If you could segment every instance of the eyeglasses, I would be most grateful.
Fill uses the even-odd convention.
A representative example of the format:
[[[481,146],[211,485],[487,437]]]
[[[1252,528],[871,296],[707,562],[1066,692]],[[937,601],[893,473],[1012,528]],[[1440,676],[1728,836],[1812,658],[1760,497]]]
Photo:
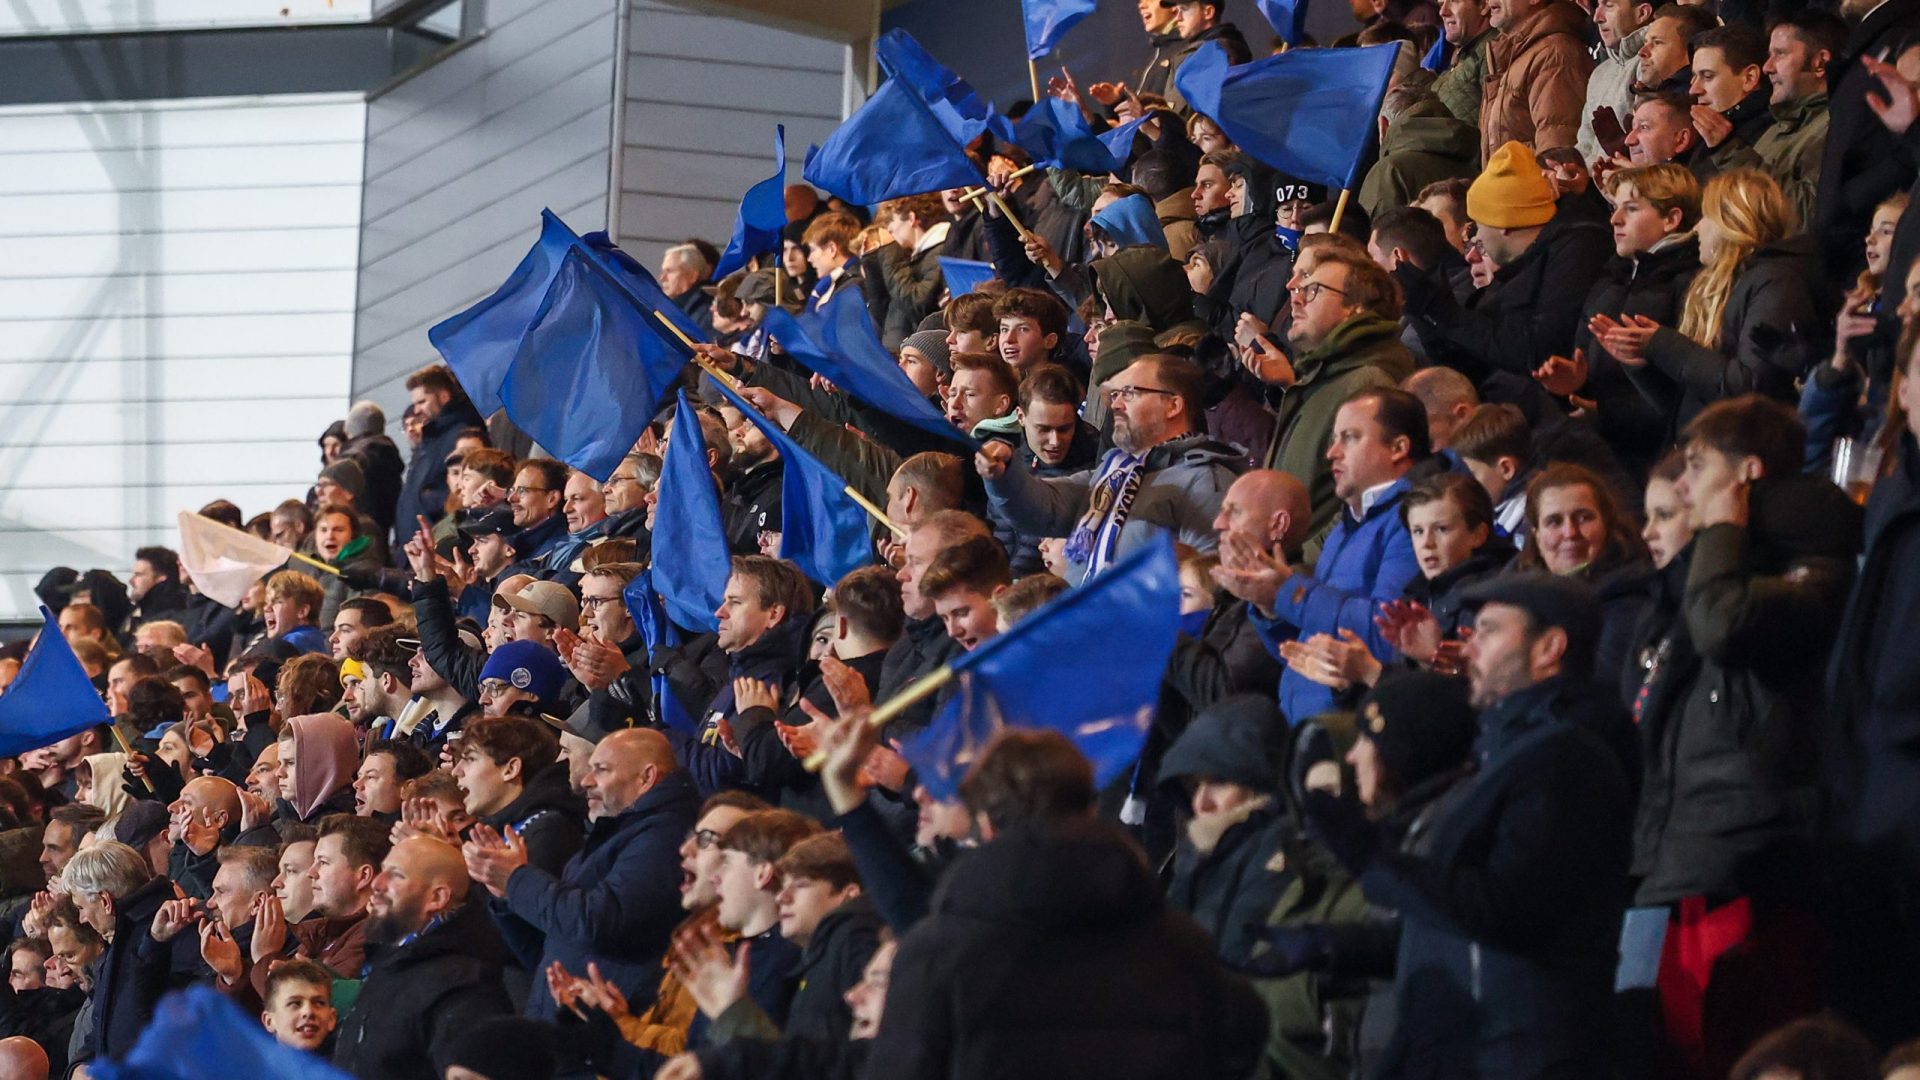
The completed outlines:
[[[694,842],[698,850],[711,850],[721,840],[721,836],[717,831],[710,829],[694,829],[687,832],[686,839]]]
[[[606,604],[618,602],[621,598],[617,596],[609,597],[599,597],[583,595],[580,599],[581,608],[589,610],[596,610]]]
[[[602,485],[603,488],[610,488],[616,484],[628,482],[638,482],[638,478],[637,474],[631,475],[621,475],[617,474],[610,477]]]
[[[1289,287],[1289,294],[1300,297],[1305,303],[1313,303],[1322,292],[1330,292],[1345,299],[1349,294],[1343,290],[1321,282],[1309,282],[1299,287]]]
[[[549,493],[555,489],[519,486],[515,486],[509,489],[509,495],[518,495],[522,496],[534,493]]]
[[[1105,391],[1105,399],[1110,406],[1119,400],[1124,400],[1130,404],[1136,402],[1142,394],[1157,394],[1173,397],[1179,396],[1171,391],[1159,388],[1135,386],[1108,387]]]

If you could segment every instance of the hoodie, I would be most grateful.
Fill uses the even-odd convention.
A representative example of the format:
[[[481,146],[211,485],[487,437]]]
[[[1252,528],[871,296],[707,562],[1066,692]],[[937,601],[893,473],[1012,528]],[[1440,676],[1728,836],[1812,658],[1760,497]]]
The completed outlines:
[[[351,785],[359,762],[359,747],[351,722],[332,712],[290,718],[286,723],[294,738],[296,794],[292,806],[300,822],[310,821],[332,797]]]
[[[1456,178],[1471,178],[1478,174],[1478,133],[1472,125],[1456,119],[1440,101],[1432,98],[1417,102],[1389,121],[1381,141],[1379,158],[1366,175],[1357,194],[1361,207],[1375,220],[1390,208],[1408,205],[1428,184]]]
[[[1167,237],[1153,203],[1143,195],[1135,194],[1116,200],[1092,215],[1091,224],[1099,229],[1114,242],[1124,248],[1136,245],[1150,245],[1165,251],[1168,247]]]
[[[1204,327],[1194,315],[1193,295],[1184,272],[1167,254],[1164,247],[1137,245],[1124,248],[1111,256],[1094,261],[1092,269],[1098,288],[1118,320],[1144,322],[1158,335],[1184,326],[1203,331]]]

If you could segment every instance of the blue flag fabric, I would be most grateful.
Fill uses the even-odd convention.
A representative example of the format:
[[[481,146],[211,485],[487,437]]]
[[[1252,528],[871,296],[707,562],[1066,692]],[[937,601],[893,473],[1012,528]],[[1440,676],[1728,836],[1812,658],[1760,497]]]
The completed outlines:
[[[59,628],[54,614],[42,605],[43,625],[11,685],[0,696],[0,756],[13,756],[48,745],[98,725],[112,722],[112,715]]]
[[[957,298],[972,292],[995,277],[997,272],[990,262],[939,256],[938,261],[941,268],[945,285],[951,298]]]
[[[1095,0],[1022,0],[1026,41],[1030,60],[1036,61],[1046,56],[1075,24],[1094,12],[1096,8]]]
[[[1103,788],[1134,766],[1148,733],[1165,671],[1180,630],[1178,566],[1171,539],[1164,537],[1127,556],[1106,573],[1060,597],[953,663],[959,687],[928,727],[905,742],[900,751],[936,799],[956,799],[959,782],[988,739],[1003,726],[1055,729],[1070,737],[1094,765],[1096,784]]]
[[[998,140],[1013,141],[1012,123],[1000,115],[966,82],[950,69],[941,64],[906,31],[895,29],[881,36],[875,44],[876,60],[887,73],[915,90],[941,124],[960,145],[965,146],[984,133],[992,133]]]
[[[653,582],[654,568],[636,574],[623,592],[623,598],[629,613],[647,646],[650,659],[663,647],[676,647],[682,643],[679,632],[667,615]],[[673,691],[661,665],[655,663],[649,677],[653,700],[654,716],[660,723],[690,735],[697,735],[698,726]],[[717,620],[709,618],[708,622],[717,624]]]
[[[1219,43],[1208,42],[1179,69],[1174,82],[1195,110],[1213,119],[1238,147],[1260,161],[1299,180],[1347,190],[1357,185],[1356,171],[1377,128],[1376,122],[1399,43],[1355,48],[1293,50],[1231,68]]]
[[[821,311],[796,316],[776,307],[768,309],[763,325],[789,356],[869,406],[931,434],[978,449],[981,443],[960,431],[917,390],[876,335],[862,295],[856,290],[840,290]]]
[[[783,466],[780,557],[796,564],[812,581],[831,586],[847,573],[873,562],[873,551],[866,512],[845,492],[845,482],[725,385],[709,379],[735,408],[762,432],[781,455]]]
[[[429,341],[446,361],[482,418],[491,415],[503,406],[498,391],[518,350],[520,339],[537,314],[563,258],[576,241],[573,233],[551,211],[544,211],[540,237],[499,289],[478,303],[430,328]]]
[[[1299,45],[1303,36],[1307,12],[1307,0],[1256,0],[1256,5],[1265,19],[1273,26],[1275,33],[1291,47]]]
[[[527,330],[501,387],[501,398],[509,418],[556,458],[604,482],[646,428],[688,357],[688,351],[587,251],[575,247],[564,257],[541,310]]]
[[[696,343],[708,342],[707,336],[697,323],[669,296],[648,271],[628,254],[615,246],[603,230],[581,235],[580,243],[618,282],[641,306],[678,330],[679,334],[667,333],[677,341],[682,337]]]
[[[248,1016],[218,991],[208,986],[194,986],[164,997],[124,1061],[89,1062],[88,1073],[97,1080],[234,1080],[237,1076],[255,1080],[353,1080],[322,1058],[280,1045],[261,1025],[257,1016]]]
[[[1441,72],[1447,67],[1447,40],[1443,35],[1436,39],[1433,45],[1423,57],[1421,67],[1428,71]]]
[[[748,261],[758,255],[781,251],[783,231],[787,223],[784,203],[786,159],[783,125],[777,125],[774,145],[775,171],[772,176],[752,186],[744,196],[738,210],[732,238],[714,270],[713,277],[718,280],[745,266]]]
[[[1133,194],[1114,201],[1092,216],[1091,223],[1121,247],[1145,244],[1167,249],[1168,242],[1152,201],[1143,195]]]
[[[716,614],[731,567],[717,489],[708,466],[708,451],[695,411],[682,391],[678,396],[676,418],[659,479],[654,535],[671,540],[654,551],[655,582],[668,615],[680,626],[707,633],[717,629]]]
[[[1152,114],[1142,116],[1103,133],[1095,134],[1077,106],[1057,98],[1046,97],[1019,120],[1014,129],[1015,139],[1040,168],[1066,168],[1096,176],[1123,172],[1131,155],[1134,133]]]

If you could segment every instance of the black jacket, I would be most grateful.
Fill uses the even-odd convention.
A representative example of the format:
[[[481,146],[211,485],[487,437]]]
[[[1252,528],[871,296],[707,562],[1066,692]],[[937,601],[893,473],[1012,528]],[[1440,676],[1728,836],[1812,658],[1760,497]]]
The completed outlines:
[[[1245,36],[1234,24],[1224,22],[1204,30],[1192,40],[1182,39],[1165,82],[1165,91],[1170,102],[1185,116],[1192,109],[1177,89],[1176,82],[1178,71],[1196,53],[1210,41],[1219,41],[1226,54],[1229,65],[1241,65],[1250,62],[1252,54]]]
[[[663,729],[677,757],[701,792],[708,795],[727,788],[744,788],[774,800],[778,793],[747,783],[747,765],[721,744],[718,726],[721,719],[732,721],[736,714],[733,680],[745,677],[772,684],[779,699],[786,703],[797,690],[796,679],[804,660],[811,620],[791,616],[766,632],[755,643],[727,656],[728,671],[702,717],[693,717],[698,726],[694,733],[670,726]]]
[[[392,553],[397,565],[405,566],[404,545],[418,528],[416,518],[423,516],[431,523],[442,518],[448,493],[445,458],[453,450],[458,432],[464,428],[483,425],[484,421],[464,398],[460,397],[446,406],[441,413],[424,426],[421,442],[412,449],[393,514],[394,539]]]
[[[448,1064],[445,1056],[455,1039],[490,1018],[513,1012],[500,980],[505,953],[492,921],[470,891],[470,900],[442,923],[403,945],[367,944],[368,965],[354,1009],[340,1019],[333,1064],[363,1080],[437,1080]]]
[[[782,1030],[786,1036],[845,1042],[853,1019],[844,995],[863,979],[865,968],[877,949],[884,922],[871,900],[857,896],[824,915],[802,952],[796,971],[796,989]]]
[[[1172,75],[1184,40],[1176,29],[1168,32],[1149,36],[1150,55],[1135,85],[1137,95],[1165,97],[1172,86]]]
[[[395,510],[403,488],[405,468],[400,452],[391,438],[384,434],[374,434],[350,441],[342,452],[359,462],[365,481],[366,502],[357,508],[373,519],[383,537],[392,529]]]
[[[1606,1075],[1606,1024],[1625,890],[1632,798],[1614,753],[1589,731],[1559,718],[1556,688],[1545,684],[1512,695],[1483,713],[1478,773],[1463,782],[1433,817],[1423,853],[1382,851],[1357,870],[1369,902],[1400,912],[1402,927],[1396,964],[1396,1030],[1375,1077],[1598,1077]]]
[[[1617,452],[1633,461],[1640,471],[1646,471],[1670,442],[1678,409],[1678,386],[1655,370],[1643,369],[1634,377],[1598,343],[1587,326],[1593,315],[1643,315],[1665,326],[1679,326],[1687,290],[1700,268],[1698,240],[1692,237],[1636,259],[1613,258],[1588,294],[1574,335],[1574,349],[1581,350],[1590,369],[1586,385],[1578,392],[1598,405],[1594,423]]]
[[[897,243],[887,243],[862,256],[862,283],[872,318],[885,346],[891,351],[897,351],[905,337],[917,331],[922,320],[936,309],[945,282],[938,260],[942,252],[942,244],[931,244],[915,255]]]
[[[22,1035],[32,1039],[46,1051],[49,1061],[48,1077],[62,1077],[67,1070],[69,1046],[78,1012],[87,997],[86,992],[76,987],[65,989],[46,988],[17,992],[8,987],[0,990],[0,1037]]]
[[[1533,244],[1517,259],[1497,271],[1492,282],[1464,306],[1458,303],[1442,271],[1423,271],[1404,262],[1394,272],[1406,293],[1406,316],[1434,362],[1457,368],[1478,382],[1493,370],[1529,374],[1553,355],[1569,355],[1582,305],[1613,250],[1607,228],[1591,222],[1554,220],[1547,225]]]
[[[763,530],[778,532],[782,529],[781,507],[784,463],[777,458],[759,464],[734,475],[723,497],[721,506],[723,523],[730,551],[737,555],[759,554],[758,534]]]
[[[1810,234],[1819,239],[1825,268],[1832,281],[1850,281],[1865,262],[1860,237],[1866,233],[1876,204],[1915,181],[1914,160],[1900,140],[1891,134],[1867,105],[1867,96],[1884,92],[1859,58],[1871,55],[1890,64],[1920,36],[1920,0],[1888,0],[1855,27],[1829,70],[1829,120]]]
[[[1066,460],[1057,465],[1044,464],[1022,436],[1017,440],[1016,453],[1032,472],[1038,477],[1062,477],[1093,467],[1099,459],[1101,439],[1100,431],[1083,420],[1077,420]],[[1008,554],[1014,579],[1046,570],[1039,552],[1040,536],[1022,532],[1002,515],[989,511],[995,537]]]
[[[1828,647],[1837,628],[1861,539],[1859,508],[1825,478],[1796,476],[1758,483],[1750,526],[1716,525],[1697,534],[1682,567],[1685,574],[1676,618],[1642,657],[1644,690],[1637,717],[1645,748],[1645,771],[1635,829],[1634,866],[1640,904],[1668,904],[1686,896],[1779,895],[1799,878],[1814,823],[1816,734],[1824,715],[1824,676]]]
[[[876,702],[884,702],[919,678],[962,654],[964,650],[948,634],[941,619],[935,615],[924,619],[907,621],[902,637],[889,650],[882,664]],[[940,697],[936,694],[899,713],[887,727],[886,738],[903,738],[925,727],[932,719]]]
[[[1246,983],[1221,971],[1208,938],[1184,916],[1169,910],[1139,851],[1112,826],[1090,819],[1014,827],[960,860],[941,885],[930,915],[900,941],[891,976],[887,1016],[871,1051],[867,1075],[898,1080],[989,1078],[996,1080],[1096,1076],[1108,1080],[1155,1077],[1246,1077],[1259,1065],[1267,1024],[1264,1008]]]
[[[478,699],[479,675],[486,656],[471,652],[459,639],[455,621],[454,606],[445,580],[437,576],[429,580],[416,582],[412,585],[412,598],[421,649],[433,671],[445,679],[450,687],[471,702]]]
[[[150,936],[151,923],[161,904],[174,898],[170,879],[158,876],[116,903],[114,938],[96,963],[92,993],[93,1028],[85,1057],[121,1059],[131,1050],[161,997],[171,988],[170,950],[155,945]]]
[[[782,806],[824,821],[833,811],[823,792],[817,773],[809,770],[781,742],[775,721],[800,728],[813,722],[799,702],[802,698],[831,718],[838,714],[816,664],[808,663],[803,674],[805,684],[798,697],[777,717],[770,709],[756,708],[741,711],[732,720],[735,738],[740,748],[746,783],[755,790],[767,792]],[[881,650],[845,662],[857,673],[873,695],[887,651]],[[874,702],[884,700],[872,695]]]
[[[587,809],[583,798],[570,788],[567,762],[556,761],[531,777],[518,797],[506,807],[482,820],[498,832],[512,826],[526,843],[530,864],[555,875],[560,873],[567,862],[581,847],[587,822]]]

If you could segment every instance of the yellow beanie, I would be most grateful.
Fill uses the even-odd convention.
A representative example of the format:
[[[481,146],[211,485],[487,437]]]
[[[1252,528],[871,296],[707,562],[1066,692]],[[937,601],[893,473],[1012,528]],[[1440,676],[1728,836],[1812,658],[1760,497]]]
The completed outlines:
[[[350,678],[355,678],[364,682],[368,676],[368,671],[364,664],[350,657],[341,660],[339,673],[342,680]]]
[[[1477,224],[1500,229],[1529,228],[1544,225],[1553,218],[1556,210],[1555,193],[1531,150],[1520,142],[1510,141],[1495,151],[1480,174],[1469,187],[1466,199],[1467,216]]]

